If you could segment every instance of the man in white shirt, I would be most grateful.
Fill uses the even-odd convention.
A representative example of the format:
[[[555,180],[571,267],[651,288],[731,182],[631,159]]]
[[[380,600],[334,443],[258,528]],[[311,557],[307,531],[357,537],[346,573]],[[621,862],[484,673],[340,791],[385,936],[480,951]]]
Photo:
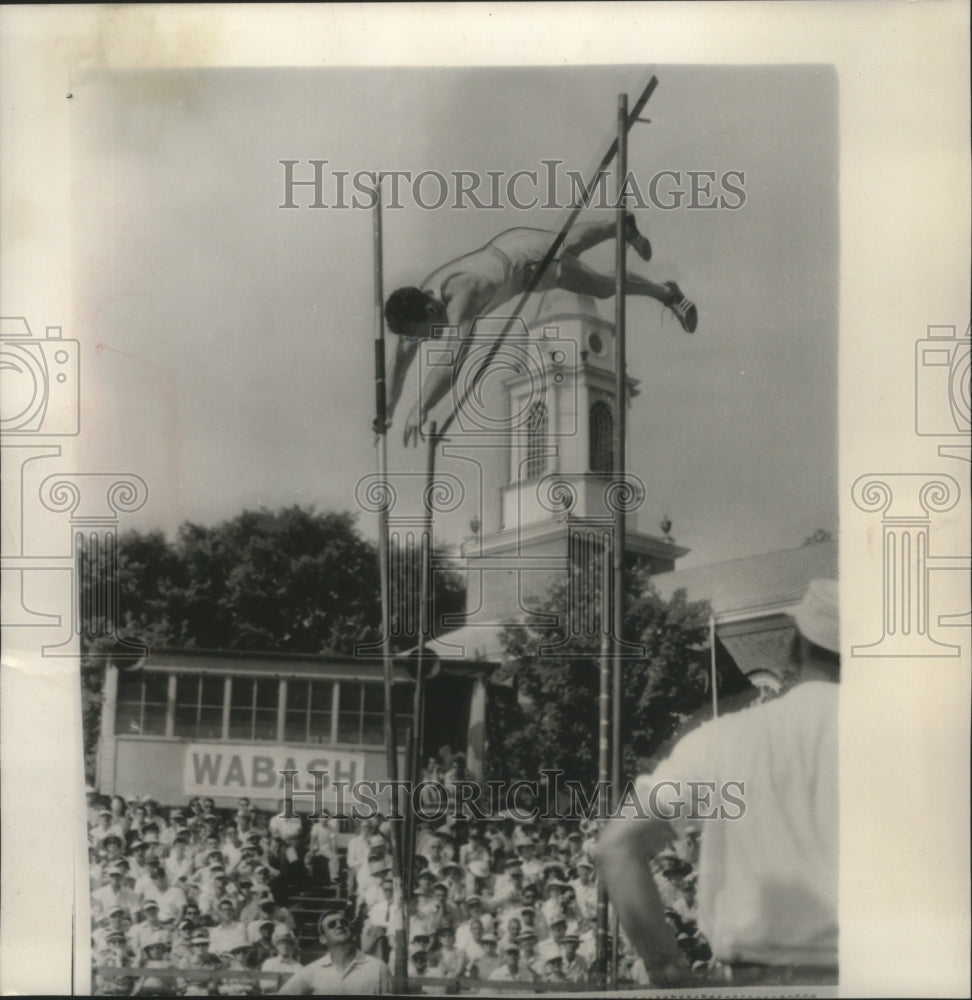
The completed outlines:
[[[219,923],[211,929],[209,934],[210,946],[213,953],[219,955],[229,952],[240,946],[248,944],[245,927],[236,918],[236,913],[233,901],[225,896],[219,903],[217,909]]]
[[[328,948],[325,956],[302,968],[283,984],[279,991],[279,995],[385,995],[392,992],[392,982],[390,970],[384,962],[359,950],[353,943],[349,921],[342,910],[330,910],[323,913],[319,922],[320,941]]]
[[[285,930],[274,934],[273,941],[277,954],[264,960],[260,967],[260,972],[271,972],[277,974],[277,982],[262,978],[261,983],[264,992],[272,992],[272,987],[281,985],[286,979],[293,975],[301,969],[301,964],[296,957],[296,940],[290,932]]]
[[[779,984],[836,982],[837,957],[837,715],[840,660],[838,595],[836,581],[814,580],[795,614],[797,629],[790,657],[800,668],[799,683],[781,697],[711,721],[686,735],[650,778],[640,777],[636,788],[644,816],[612,820],[600,841],[598,859],[601,873],[621,921],[656,986],[670,986],[690,980],[689,966],[664,917],[664,907],[648,863],[689,823],[702,827],[697,894],[699,925],[716,959],[733,967],[733,980]]]
[[[577,878],[569,884],[574,888],[578,914],[582,918],[588,920],[596,920],[597,906],[597,887],[593,878],[594,864],[583,855],[577,860],[575,867],[577,874]]]
[[[538,978],[529,965],[521,967],[520,960],[520,951],[518,946],[514,944],[508,944],[504,950],[503,963],[494,969],[487,977],[487,981],[512,982],[524,981],[531,982]],[[481,995],[490,995],[490,990],[480,990]]]
[[[137,898],[132,890],[123,885],[124,871],[119,867],[115,866],[107,869],[106,874],[109,883],[99,888],[92,893],[92,900],[93,918],[102,919],[115,906],[123,906],[130,914],[136,910]]]
[[[170,932],[161,926],[159,918],[159,903],[153,899],[146,899],[141,905],[143,920],[133,926],[128,934],[137,958],[141,958],[143,951],[151,941],[163,941],[168,942],[171,936]]]

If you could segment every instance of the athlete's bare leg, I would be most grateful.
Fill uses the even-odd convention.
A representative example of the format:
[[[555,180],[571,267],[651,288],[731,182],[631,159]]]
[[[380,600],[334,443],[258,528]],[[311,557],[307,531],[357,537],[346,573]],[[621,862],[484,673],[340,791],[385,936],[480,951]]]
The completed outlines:
[[[648,297],[655,299],[672,310],[685,330],[691,333],[695,331],[697,324],[697,311],[695,305],[684,296],[675,282],[657,283],[640,275],[626,272],[626,290],[629,295]],[[611,298],[615,292],[615,281],[613,277],[594,270],[572,255],[566,255],[561,259],[558,286],[568,291],[601,299]]]
[[[616,233],[616,222],[611,220],[574,223],[565,240],[563,247],[563,256],[576,256],[601,243],[614,238]],[[626,214],[626,239],[645,261],[651,258],[650,243],[637,229],[634,217],[630,212]]]
[[[597,271],[575,257],[566,255],[561,261],[559,286],[566,290],[600,299],[611,298],[615,293],[615,278]],[[673,300],[673,293],[669,287],[628,271],[626,275],[626,290],[631,295],[651,297],[667,305]]]

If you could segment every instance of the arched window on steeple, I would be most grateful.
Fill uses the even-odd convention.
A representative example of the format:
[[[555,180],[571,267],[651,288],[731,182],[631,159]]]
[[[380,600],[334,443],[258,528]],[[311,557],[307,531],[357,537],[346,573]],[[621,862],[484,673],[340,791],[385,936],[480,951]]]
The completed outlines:
[[[527,429],[527,441],[525,474],[527,479],[539,478],[547,470],[547,446],[548,418],[547,409],[544,403],[538,402],[531,407],[527,417],[526,425]]]
[[[610,474],[613,470],[614,424],[612,411],[606,402],[598,400],[591,405],[589,415],[589,463],[590,471],[597,473]]]

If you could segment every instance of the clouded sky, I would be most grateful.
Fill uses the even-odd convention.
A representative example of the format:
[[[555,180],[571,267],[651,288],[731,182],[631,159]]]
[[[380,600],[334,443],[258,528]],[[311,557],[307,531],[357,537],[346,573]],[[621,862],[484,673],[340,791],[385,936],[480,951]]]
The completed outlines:
[[[629,301],[627,365],[642,389],[629,415],[629,465],[648,485],[637,527],[651,533],[668,513],[676,540],[691,549],[684,566],[799,545],[815,528],[837,528],[837,85],[831,68],[805,67],[637,67],[445,69],[214,70],[92,74],[75,89],[73,148],[75,288],[72,329],[81,340],[85,441],[100,466],[137,471],[150,484],[150,501],[130,524],[172,531],[186,519],[210,524],[248,507],[297,503],[352,510],[356,479],[373,471],[372,219],[364,209],[310,209],[311,189],[297,189],[298,209],[284,210],[284,159],[299,160],[298,176],[312,177],[309,159],[325,159],[327,199],[335,200],[330,171],[382,170],[504,172],[542,170],[545,159],[588,175],[614,134],[617,94],[627,92],[632,103],[653,69],[660,83],[630,141],[629,167],[644,191],[659,171],[704,171],[744,174],[745,203],[736,210],[635,208],[639,224],[655,246],[651,264],[628,260],[656,280],[675,279],[700,307],[699,331],[689,338],[655,301]],[[559,229],[565,210],[486,210],[419,207],[406,184],[400,209],[385,210],[385,289],[418,282],[434,268],[515,225]],[[400,446],[400,422],[390,438],[391,469],[421,468],[425,458]],[[446,541],[468,533],[468,508],[441,526]],[[611,244],[592,251],[588,262],[608,270],[614,265]],[[361,530],[374,533],[373,516],[364,514]],[[420,196],[432,201],[437,188],[430,182]],[[589,210],[581,218],[607,218],[609,212]]]

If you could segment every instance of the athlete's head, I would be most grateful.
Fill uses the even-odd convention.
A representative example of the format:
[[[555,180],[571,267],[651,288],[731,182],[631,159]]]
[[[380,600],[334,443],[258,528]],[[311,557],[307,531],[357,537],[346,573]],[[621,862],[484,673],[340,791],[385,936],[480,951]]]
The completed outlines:
[[[385,305],[385,317],[389,330],[396,334],[427,339],[431,334],[431,323],[446,323],[445,309],[440,302],[428,293],[414,287],[404,287],[393,292],[388,298]]]

